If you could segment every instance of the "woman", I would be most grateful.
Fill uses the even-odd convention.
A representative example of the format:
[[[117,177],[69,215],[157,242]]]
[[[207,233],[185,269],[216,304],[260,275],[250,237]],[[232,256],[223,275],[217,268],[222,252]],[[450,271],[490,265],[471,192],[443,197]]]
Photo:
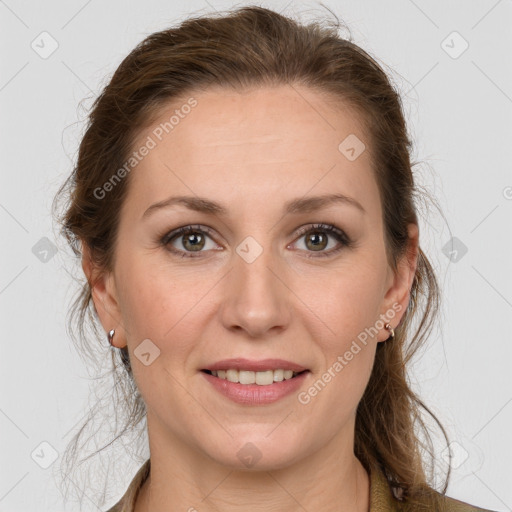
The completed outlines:
[[[405,364],[430,331],[439,304],[436,278],[420,245],[407,133],[400,100],[384,72],[367,53],[322,24],[301,25],[264,7],[245,7],[224,16],[192,18],[174,28],[150,35],[125,58],[95,103],[79,151],[77,165],[65,188],[71,200],[63,219],[66,236],[79,255],[87,282],[80,303],[82,315],[92,305],[112,347],[114,364],[121,360],[125,372],[118,378],[134,385],[134,394],[125,398],[135,412],[129,426],[146,419],[150,456],[112,512],[247,510],[314,511],[481,510],[446,496],[429,486],[415,425],[427,432],[420,409],[428,410],[407,384]],[[411,323],[420,314],[419,330],[412,332]]]

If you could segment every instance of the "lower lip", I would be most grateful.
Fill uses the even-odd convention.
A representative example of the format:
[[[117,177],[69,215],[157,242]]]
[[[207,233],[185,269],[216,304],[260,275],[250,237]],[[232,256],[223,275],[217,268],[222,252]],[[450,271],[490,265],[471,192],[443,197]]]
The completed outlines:
[[[268,385],[247,384],[233,383],[225,379],[219,378],[204,372],[200,372],[206,379],[219,392],[236,403],[247,405],[262,405],[272,403],[298,390],[309,372],[306,371],[291,379],[288,379]]]

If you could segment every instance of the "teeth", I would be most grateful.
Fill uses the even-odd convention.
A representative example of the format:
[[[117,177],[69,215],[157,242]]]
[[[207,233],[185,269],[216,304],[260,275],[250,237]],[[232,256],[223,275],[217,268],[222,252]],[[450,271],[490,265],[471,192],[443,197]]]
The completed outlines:
[[[290,379],[296,376],[299,373],[288,370],[279,369],[275,370],[259,371],[259,372],[231,369],[226,370],[211,371],[212,375],[222,379],[226,379],[231,382],[245,384],[270,385],[274,382],[279,382]]]

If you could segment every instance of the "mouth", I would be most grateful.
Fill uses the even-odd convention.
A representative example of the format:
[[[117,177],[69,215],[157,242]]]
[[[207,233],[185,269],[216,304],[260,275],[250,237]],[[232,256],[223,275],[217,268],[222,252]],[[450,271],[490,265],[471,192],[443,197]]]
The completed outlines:
[[[236,383],[244,385],[252,385],[267,386],[287,380],[291,380],[305,373],[309,372],[309,370],[296,371],[280,369],[260,371],[239,370],[235,369],[217,370],[213,370],[203,369],[202,372],[222,380],[226,380],[232,383]]]

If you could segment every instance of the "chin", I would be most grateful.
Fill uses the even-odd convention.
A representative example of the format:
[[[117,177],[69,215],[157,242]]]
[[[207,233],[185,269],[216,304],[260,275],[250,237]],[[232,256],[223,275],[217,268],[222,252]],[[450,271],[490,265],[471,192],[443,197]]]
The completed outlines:
[[[273,439],[268,433],[272,431],[266,425],[260,434],[252,431],[251,435],[241,436],[234,436],[230,443],[226,445],[220,443],[215,446],[215,453],[208,452],[209,457],[213,459],[222,465],[236,471],[265,471],[281,469],[291,466],[300,456],[299,451],[303,450],[303,445],[299,441],[295,442],[291,439],[283,440],[277,437]]]

